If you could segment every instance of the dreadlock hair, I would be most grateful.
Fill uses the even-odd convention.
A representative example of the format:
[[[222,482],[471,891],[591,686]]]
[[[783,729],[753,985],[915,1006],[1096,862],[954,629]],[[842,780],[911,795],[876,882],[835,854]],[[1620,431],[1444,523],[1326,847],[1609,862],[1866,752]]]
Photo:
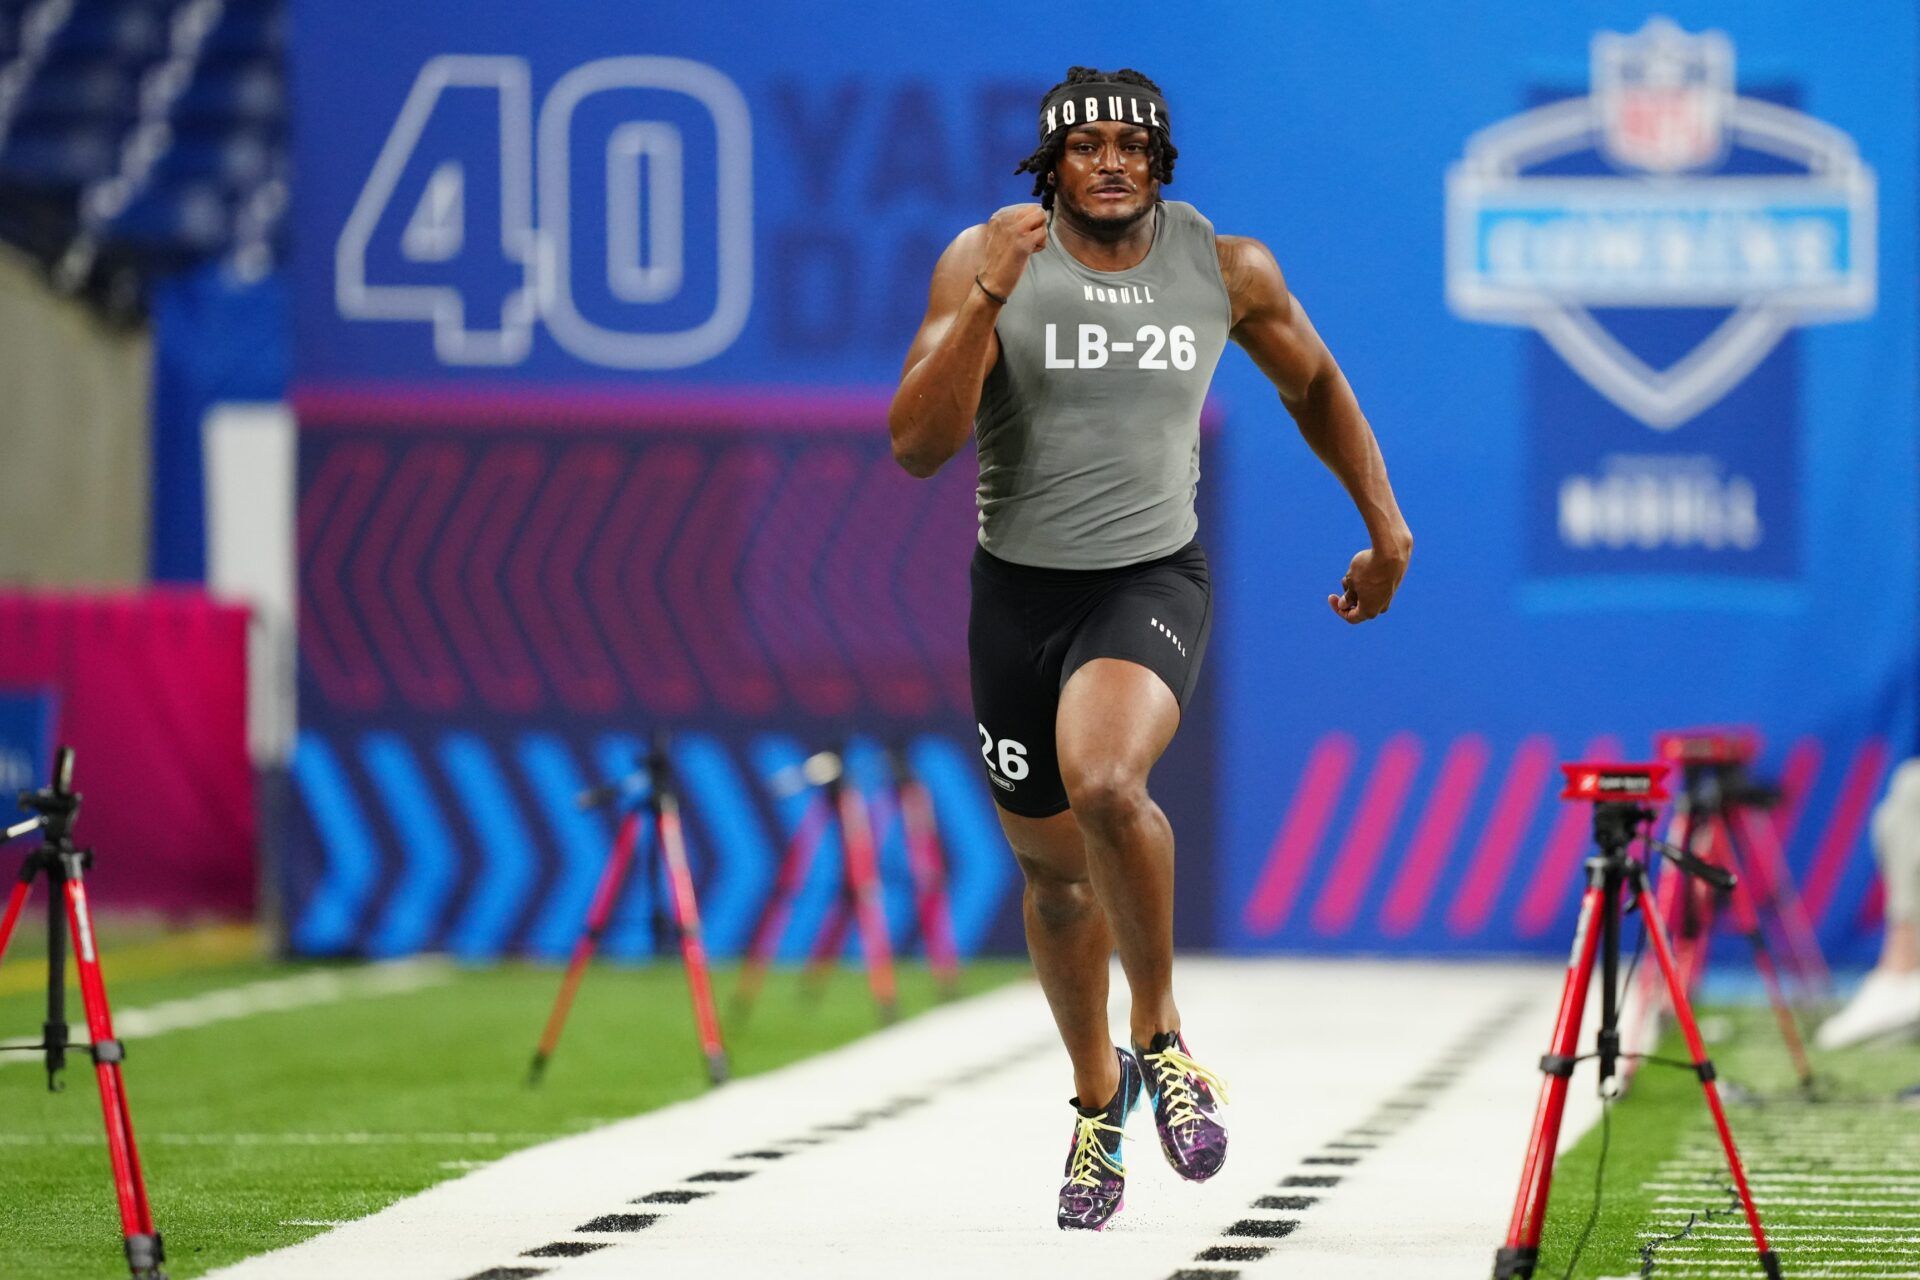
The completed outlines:
[[[1055,189],[1048,181],[1063,154],[1068,128],[1058,130],[1016,168],[1015,173],[1030,172],[1035,174],[1033,192],[1046,210],[1051,211],[1055,200]],[[1139,71],[1129,68],[1108,72],[1084,66],[1074,66],[1069,69],[1064,80],[1047,91],[1042,101],[1062,88],[1078,84],[1101,82],[1115,82],[1135,85],[1163,95],[1159,85]],[[1171,182],[1178,150],[1170,141],[1165,129],[1150,129],[1148,146],[1149,174],[1163,185]]]

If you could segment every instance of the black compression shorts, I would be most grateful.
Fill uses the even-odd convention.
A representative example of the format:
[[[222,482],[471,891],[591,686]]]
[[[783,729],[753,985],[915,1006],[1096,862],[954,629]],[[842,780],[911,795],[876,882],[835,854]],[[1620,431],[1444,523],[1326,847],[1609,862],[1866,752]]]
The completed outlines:
[[[1150,668],[1170,687],[1184,711],[1192,693],[1209,636],[1211,619],[1210,573],[1204,551],[1197,541],[1168,556],[1109,570],[1062,570],[1017,565],[976,548],[971,571],[971,604],[968,636],[972,692],[983,758],[996,800],[1003,809],[1022,816],[1043,817],[1064,811],[1070,805],[1059,770],[1055,742],[1055,720],[1060,690],[1078,668],[1094,658],[1121,658]]]

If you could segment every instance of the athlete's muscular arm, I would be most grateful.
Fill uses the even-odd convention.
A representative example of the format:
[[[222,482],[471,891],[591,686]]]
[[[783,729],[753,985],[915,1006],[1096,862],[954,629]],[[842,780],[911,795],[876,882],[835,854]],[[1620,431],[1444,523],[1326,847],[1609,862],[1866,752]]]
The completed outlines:
[[[1021,204],[1000,209],[988,223],[964,230],[943,254],[935,268],[927,313],[907,355],[900,384],[889,410],[889,425],[895,459],[914,477],[929,478],[962,447],[972,428],[984,381],[999,356],[994,326],[1000,307],[985,291],[1006,299],[1019,282],[1027,259],[1046,245],[1046,219],[1040,204]]]
[[[1347,490],[1365,523],[1372,545],[1354,556],[1342,582],[1343,594],[1327,598],[1334,611],[1350,623],[1359,623],[1386,611],[1406,569],[1414,541],[1393,494],[1379,446],[1347,380],[1287,284],[1270,251],[1256,239],[1217,236],[1219,260],[1232,304],[1231,335],[1277,387],[1282,401],[1311,447]]]

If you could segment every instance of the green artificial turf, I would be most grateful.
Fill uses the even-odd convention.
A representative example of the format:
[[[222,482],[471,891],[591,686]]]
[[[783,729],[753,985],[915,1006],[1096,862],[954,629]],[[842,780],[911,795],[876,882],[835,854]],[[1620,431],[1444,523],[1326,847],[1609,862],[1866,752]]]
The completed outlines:
[[[1705,1009],[1702,1015],[1735,1139],[1747,1164],[1761,1216],[1787,1277],[1812,1273],[1920,1275],[1920,1106],[1895,1102],[1896,1091],[1920,1082],[1920,1049],[1909,1043],[1813,1055],[1816,1086],[1811,1098],[1799,1090],[1776,1024],[1764,1008]],[[1690,1071],[1651,1065],[1643,1067],[1628,1096],[1613,1105],[1601,1209],[1574,1275],[1581,1280],[1649,1274],[1655,1278],[1761,1276],[1744,1216],[1737,1207],[1699,1083]],[[1558,1163],[1543,1238],[1539,1278],[1560,1278],[1592,1207],[1602,1132],[1598,1124]],[[1685,1058],[1677,1033],[1668,1035],[1661,1056]],[[1581,1063],[1573,1087],[1592,1088],[1592,1064]],[[1803,1203],[1809,1199],[1846,1200],[1846,1205]]]
[[[558,968],[519,965],[448,971],[448,981],[428,988],[251,1016],[131,1041],[125,1075],[169,1273],[178,1279],[309,1237],[330,1222],[358,1217],[513,1150],[697,1095],[707,1087],[679,964],[641,967],[598,966],[588,974],[562,1043],[538,1089],[525,1085],[528,1061],[558,984]],[[50,1096],[37,1061],[0,1066],[0,1276],[53,1279],[126,1275],[93,1068],[78,1054],[69,1064],[66,1092]],[[879,1025],[861,973],[845,969],[812,999],[794,973],[776,972],[747,1020],[729,1019],[728,1040],[736,1076],[764,1071],[859,1037]],[[116,980],[109,947],[107,974],[116,1011],[307,971],[300,966],[227,962]],[[15,988],[0,996],[0,1037],[37,1034],[44,996]],[[935,989],[923,965],[900,966],[901,1012],[912,1015],[935,1004]],[[982,991],[1025,974],[1023,962],[981,961],[966,970],[965,990]],[[723,966],[714,977],[724,1002],[735,974]],[[3,972],[27,965],[17,951]],[[75,996],[69,1019],[83,1019]]]

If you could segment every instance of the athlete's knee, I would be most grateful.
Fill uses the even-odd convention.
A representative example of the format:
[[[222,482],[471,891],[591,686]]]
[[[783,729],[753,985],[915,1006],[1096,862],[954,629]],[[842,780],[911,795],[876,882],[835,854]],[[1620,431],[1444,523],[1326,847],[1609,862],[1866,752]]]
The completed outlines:
[[[1066,770],[1064,779],[1072,811],[1084,829],[1103,831],[1126,829],[1150,806],[1144,773],[1119,763],[1103,762]]]
[[[1042,923],[1050,927],[1060,927],[1079,923],[1098,907],[1084,867],[1076,871],[1064,869],[1049,860],[1015,852],[1025,881],[1025,896]]]

